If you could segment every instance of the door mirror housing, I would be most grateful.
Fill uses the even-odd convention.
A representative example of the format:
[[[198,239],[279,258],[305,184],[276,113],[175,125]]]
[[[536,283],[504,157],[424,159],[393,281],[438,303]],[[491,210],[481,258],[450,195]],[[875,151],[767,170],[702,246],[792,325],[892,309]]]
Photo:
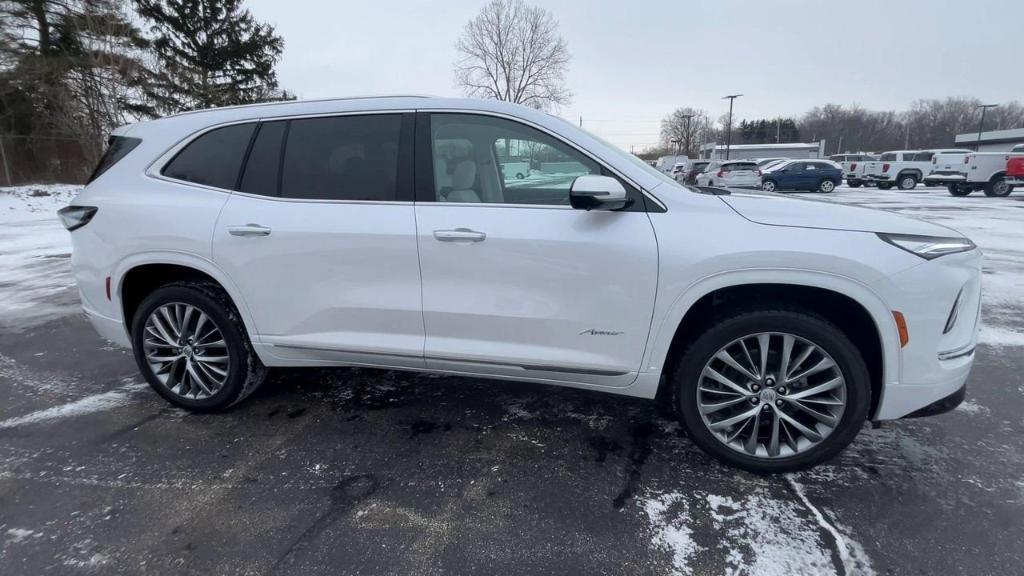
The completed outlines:
[[[626,190],[620,182],[612,177],[596,175],[584,175],[576,178],[573,182],[570,189],[570,203],[573,208],[587,210],[616,210],[626,207],[630,202],[626,194]]]

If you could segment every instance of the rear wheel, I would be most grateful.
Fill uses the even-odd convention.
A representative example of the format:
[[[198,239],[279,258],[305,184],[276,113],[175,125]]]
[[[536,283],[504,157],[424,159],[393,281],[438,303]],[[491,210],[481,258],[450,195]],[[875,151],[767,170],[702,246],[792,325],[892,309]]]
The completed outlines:
[[[917,184],[917,180],[916,176],[912,175],[901,175],[898,181],[898,186],[900,190],[910,190],[915,188]]]
[[[693,342],[683,354],[673,374],[674,402],[684,426],[698,445],[719,460],[754,472],[769,473],[792,471],[817,464],[835,455],[853,440],[866,419],[871,396],[868,371],[859,351],[836,326],[816,315],[796,308],[783,308],[740,311],[722,319]]]
[[[818,191],[824,193],[830,193],[834,191],[835,187],[835,182],[829,179],[825,179],[820,182],[818,187]]]
[[[267,371],[254,352],[237,311],[224,291],[212,284],[191,282],[167,285],[156,290],[144,299],[134,314],[132,329],[133,352],[140,370],[153,389],[171,403],[191,411],[204,412],[222,410],[244,399],[262,383]]]
[[[857,180],[849,181],[848,179],[847,183],[849,187],[853,188],[857,188],[861,186],[862,182]]]
[[[948,184],[947,188],[950,194],[957,197],[961,197],[968,196],[972,191],[971,187],[964,186],[960,186],[956,184]]]
[[[1000,176],[994,178],[986,184],[983,190],[985,195],[991,197],[1004,197],[1009,195],[1013,189],[1006,181],[1004,177]]]
[[[776,183],[772,180],[767,180],[762,183],[761,188],[763,191],[770,192],[776,192]]]

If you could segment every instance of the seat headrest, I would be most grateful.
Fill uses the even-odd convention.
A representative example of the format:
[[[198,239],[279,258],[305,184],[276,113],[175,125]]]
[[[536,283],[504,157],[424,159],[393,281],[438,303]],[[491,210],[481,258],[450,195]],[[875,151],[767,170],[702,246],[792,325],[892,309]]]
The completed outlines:
[[[456,190],[472,189],[475,181],[476,172],[477,168],[475,162],[469,160],[465,160],[458,163],[451,178],[451,187]]]

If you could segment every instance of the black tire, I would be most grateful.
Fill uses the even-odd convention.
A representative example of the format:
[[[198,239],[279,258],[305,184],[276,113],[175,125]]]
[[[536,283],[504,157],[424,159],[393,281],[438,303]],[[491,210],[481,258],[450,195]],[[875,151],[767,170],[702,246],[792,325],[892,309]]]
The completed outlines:
[[[862,182],[857,180],[849,181],[848,179],[847,184],[847,185],[852,188],[857,188],[862,186]]]
[[[680,355],[672,373],[673,406],[677,409],[682,424],[698,446],[720,461],[756,473],[782,473],[806,468],[832,458],[852,441],[866,421],[871,400],[870,376],[861,353],[839,328],[824,318],[797,307],[779,305],[765,308],[738,310],[719,318]],[[847,405],[839,422],[830,435],[809,450],[785,458],[762,458],[751,456],[728,447],[715,437],[703,421],[697,403],[697,389],[704,366],[722,347],[738,338],[766,331],[788,332],[813,342],[833,357],[847,382]]]
[[[831,193],[835,190],[836,184],[833,180],[825,178],[820,182],[816,191],[822,193]]]
[[[992,197],[1005,197],[1010,195],[1013,191],[1013,187],[1006,184],[1004,176],[997,176],[984,185],[983,189],[985,196]]]
[[[911,190],[915,188],[918,183],[918,179],[915,175],[911,174],[901,174],[898,179],[898,188],[901,190]]]
[[[151,387],[169,402],[179,407],[196,412],[212,412],[224,410],[243,400],[258,388],[266,378],[267,370],[254,352],[239,314],[227,294],[217,285],[204,282],[177,282],[160,287],[147,296],[138,307],[133,317],[131,335],[134,355],[137,365]],[[171,391],[157,378],[145,357],[143,342],[146,321],[152,312],[161,306],[175,302],[188,304],[205,313],[222,334],[229,354],[227,379],[221,388],[209,397],[201,399],[186,398]]]
[[[969,187],[963,186],[959,186],[955,184],[948,184],[947,188],[949,192],[952,196],[960,197],[964,197],[969,195],[973,190]]]
[[[878,182],[877,187],[881,190],[888,190],[892,188],[894,186],[890,183],[886,183]]]

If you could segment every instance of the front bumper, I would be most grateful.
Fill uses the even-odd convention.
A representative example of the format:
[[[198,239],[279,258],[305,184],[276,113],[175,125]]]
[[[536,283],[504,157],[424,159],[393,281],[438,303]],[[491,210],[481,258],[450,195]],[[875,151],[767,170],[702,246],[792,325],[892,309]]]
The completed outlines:
[[[966,397],[967,388],[966,383],[953,393],[907,415],[903,418],[915,418],[933,416],[949,412],[955,409],[963,402]]]

